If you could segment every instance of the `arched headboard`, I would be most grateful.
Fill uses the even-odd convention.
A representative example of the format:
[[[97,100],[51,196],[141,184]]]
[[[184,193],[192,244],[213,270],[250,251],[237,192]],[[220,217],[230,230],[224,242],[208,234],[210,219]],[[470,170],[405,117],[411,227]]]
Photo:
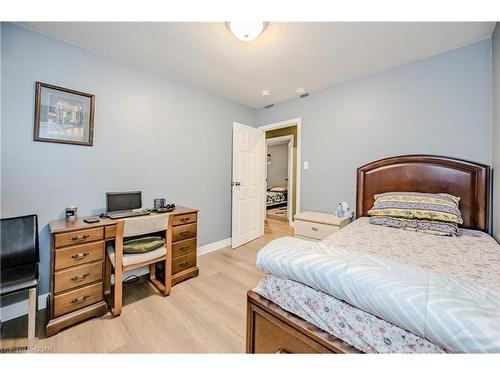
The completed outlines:
[[[448,193],[460,197],[460,208],[464,222],[462,227],[489,232],[490,186],[490,166],[442,156],[422,155],[405,155],[382,159],[365,165],[357,169],[356,200],[356,217],[367,216],[367,211],[373,206],[375,194],[392,191],[438,193]]]

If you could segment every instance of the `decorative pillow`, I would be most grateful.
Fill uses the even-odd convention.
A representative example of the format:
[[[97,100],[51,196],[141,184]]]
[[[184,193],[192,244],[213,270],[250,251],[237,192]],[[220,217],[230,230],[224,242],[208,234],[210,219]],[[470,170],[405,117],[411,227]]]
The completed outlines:
[[[123,254],[132,254],[145,253],[150,251],[155,250],[165,245],[165,241],[162,237],[156,236],[152,236],[148,237],[144,237],[125,241],[123,247]]]
[[[458,224],[462,224],[463,222],[459,207],[459,202],[460,198],[452,195],[443,193],[437,194],[410,192],[389,192],[380,194],[374,195],[375,201],[374,206],[367,212],[371,216],[378,216],[400,218],[436,221]]]
[[[372,224],[417,231],[430,234],[446,236],[453,236],[459,233],[457,224],[452,223],[424,220],[419,220],[379,216],[369,217],[369,222]]]

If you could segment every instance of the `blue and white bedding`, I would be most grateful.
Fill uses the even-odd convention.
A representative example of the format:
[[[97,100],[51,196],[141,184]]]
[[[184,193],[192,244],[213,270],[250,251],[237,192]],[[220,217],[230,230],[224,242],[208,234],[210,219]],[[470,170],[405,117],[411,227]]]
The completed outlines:
[[[489,236],[481,232],[463,231],[460,236],[451,238],[371,225],[366,218],[361,218],[330,237],[318,243],[287,237],[272,241],[259,252],[256,265],[266,273],[302,283],[334,297],[423,338],[439,347],[451,352],[487,352],[500,353],[500,250],[500,246]]]

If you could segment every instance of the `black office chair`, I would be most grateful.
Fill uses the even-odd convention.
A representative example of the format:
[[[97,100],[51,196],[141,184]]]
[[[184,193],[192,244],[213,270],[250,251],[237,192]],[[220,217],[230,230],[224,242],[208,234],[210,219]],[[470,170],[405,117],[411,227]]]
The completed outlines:
[[[0,297],[28,290],[29,294],[28,331],[28,349],[34,348],[35,334],[35,327],[37,299],[37,289],[39,277],[38,271],[39,257],[38,228],[38,220],[37,215],[29,215],[18,217],[1,219],[1,229],[0,263],[1,267],[0,280]]]

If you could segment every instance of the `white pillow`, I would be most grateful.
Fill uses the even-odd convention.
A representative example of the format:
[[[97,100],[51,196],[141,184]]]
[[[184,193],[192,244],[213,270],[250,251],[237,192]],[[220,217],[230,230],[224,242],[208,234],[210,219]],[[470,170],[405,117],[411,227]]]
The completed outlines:
[[[273,192],[286,192],[287,190],[287,188],[285,187],[278,186],[271,188],[270,191]]]

